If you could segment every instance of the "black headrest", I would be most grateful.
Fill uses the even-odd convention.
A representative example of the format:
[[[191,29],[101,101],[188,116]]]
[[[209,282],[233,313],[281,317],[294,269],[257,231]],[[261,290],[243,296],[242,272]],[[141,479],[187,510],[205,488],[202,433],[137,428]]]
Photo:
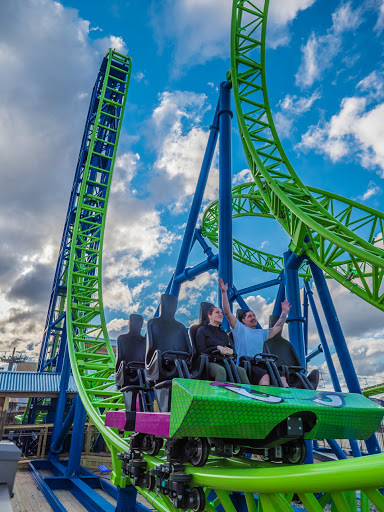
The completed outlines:
[[[143,323],[144,320],[142,316],[138,314],[131,314],[129,320],[129,333],[136,334],[140,334],[142,329]]]
[[[208,312],[211,307],[214,307],[214,304],[207,302],[201,302],[200,304],[200,308],[199,323],[202,325],[206,322],[208,321]]]
[[[242,309],[238,309],[236,312],[236,318],[240,321],[241,321],[241,317],[244,313],[245,312],[250,310]]]
[[[165,318],[174,318],[176,312],[177,306],[177,297],[174,296],[169,294],[163,294],[162,296],[161,294],[160,307],[160,317]]]
[[[279,316],[277,315],[270,315],[269,320],[269,328],[272,328],[275,324],[279,318]]]

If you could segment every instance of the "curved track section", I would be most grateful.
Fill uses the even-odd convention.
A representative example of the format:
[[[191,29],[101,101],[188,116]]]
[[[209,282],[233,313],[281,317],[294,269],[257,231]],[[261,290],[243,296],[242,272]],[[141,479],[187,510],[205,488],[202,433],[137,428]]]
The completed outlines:
[[[269,1],[234,0],[232,18],[231,41],[231,75],[239,127],[246,156],[253,176],[267,207],[292,239],[290,249],[299,254],[306,253],[316,264],[340,283],[346,285],[345,273],[333,264],[335,260],[349,262],[351,266],[351,271],[361,278],[361,286],[355,283],[349,285],[357,295],[383,310],[384,294],[383,284],[384,270],[384,250],[371,242],[376,237],[382,239],[382,220],[371,226],[372,232],[366,237],[361,236],[349,225],[349,211],[337,216],[303,184],[290,163],[279,140],[272,117],[266,86],[265,49],[267,16]],[[363,264],[369,270],[370,278],[365,280],[360,269]]]
[[[384,225],[384,213],[338,195],[312,187],[308,187],[309,191],[318,202],[338,221],[343,223],[353,233],[373,245],[383,243],[382,233]],[[352,292],[379,309],[384,310],[384,302],[380,300],[374,300],[378,293],[370,291],[376,286],[380,286],[382,275],[374,277],[372,266],[364,260],[354,259],[349,259],[343,250],[331,252],[331,245],[319,251],[326,267],[326,276],[336,279]],[[255,183],[246,183],[233,187],[232,217],[237,218],[250,216],[273,219],[273,215],[265,202],[262,194]],[[233,243],[234,258],[238,261],[261,270],[276,273],[280,273],[283,268],[283,261],[282,257],[255,249],[234,238]],[[214,245],[218,247],[218,199],[207,207],[204,213],[202,224],[202,232]],[[300,271],[301,276],[307,280],[311,277],[309,270],[304,264]],[[314,246],[319,246],[320,242],[314,237]],[[381,235],[374,236],[378,229]]]

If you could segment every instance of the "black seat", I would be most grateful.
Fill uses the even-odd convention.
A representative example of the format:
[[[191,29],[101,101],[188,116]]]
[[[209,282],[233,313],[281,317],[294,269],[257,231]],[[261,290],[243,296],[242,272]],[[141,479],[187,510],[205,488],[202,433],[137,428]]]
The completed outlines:
[[[264,352],[277,355],[276,364],[286,377],[289,386],[298,388],[311,389],[316,389],[319,381],[319,371],[315,369],[308,376],[304,373],[305,369],[302,365],[293,346],[288,340],[284,338],[280,332],[268,340],[264,344]],[[279,317],[280,316],[274,315],[270,316],[269,324],[270,328],[274,326]]]
[[[196,351],[196,335],[199,328],[204,325],[208,322],[208,312],[211,307],[214,307],[214,304],[207,302],[201,302],[200,305],[199,324],[192,325],[189,329],[189,332],[193,346],[194,351]]]
[[[137,409],[147,412],[152,410],[152,400],[150,394],[150,389],[146,381],[145,372],[145,364],[146,338],[140,334],[143,324],[143,316],[136,314],[131,314],[129,320],[129,328],[128,333],[119,336],[117,340],[116,387],[123,392],[124,401],[126,408],[127,421],[134,425],[135,413]]]
[[[147,380],[154,385],[156,398],[161,412],[169,411],[170,405],[170,390],[173,377],[187,378],[191,378],[189,370],[191,366],[193,352],[186,327],[174,318],[177,306],[177,298],[172,295],[164,294],[161,296],[160,309],[160,317],[149,320],[147,327],[147,341],[145,363],[145,369]]]

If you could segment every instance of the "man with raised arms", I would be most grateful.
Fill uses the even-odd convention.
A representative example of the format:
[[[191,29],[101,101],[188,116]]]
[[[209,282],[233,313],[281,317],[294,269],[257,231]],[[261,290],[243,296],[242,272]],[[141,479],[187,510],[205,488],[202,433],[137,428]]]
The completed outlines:
[[[286,299],[281,303],[282,311],[281,316],[272,328],[268,329],[256,329],[257,321],[256,316],[252,310],[244,311],[240,322],[231,312],[227,293],[228,285],[224,283],[222,278],[219,278],[219,284],[222,296],[222,303],[223,311],[227,318],[234,336],[235,350],[238,356],[248,356],[252,357],[257,354],[263,352],[263,348],[264,342],[279,333],[282,329],[286,320],[291,305]],[[266,370],[258,366],[252,365],[252,372],[253,382],[260,385],[270,385],[270,377]],[[288,387],[285,377],[281,376],[282,383],[286,387]]]

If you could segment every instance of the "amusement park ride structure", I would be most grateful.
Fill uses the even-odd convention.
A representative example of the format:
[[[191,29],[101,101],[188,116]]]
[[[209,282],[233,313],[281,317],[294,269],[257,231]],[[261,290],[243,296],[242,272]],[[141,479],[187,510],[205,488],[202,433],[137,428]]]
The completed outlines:
[[[289,336],[303,367],[321,350],[324,354],[335,393],[342,392],[309,283],[313,278],[349,393],[362,393],[326,281],[332,278],[374,307],[384,311],[384,250],[379,247],[383,235],[384,214],[340,196],[306,186],[293,169],[282,147],[273,122],[266,89],[265,48],[268,1],[234,0],[231,33],[231,69],[222,85],[175,272],[165,293],[177,297],[182,283],[214,268],[229,286],[229,299],[246,309],[245,295],[267,287],[277,286],[274,314],[279,314],[280,302],[286,297],[292,304],[288,324]],[[116,511],[148,510],[136,503],[136,491],[140,492],[156,510],[173,512],[177,509],[167,494],[138,485],[133,488],[131,479],[122,471],[121,453],[129,450],[130,434],[104,425],[107,414],[125,410],[123,394],[115,388],[115,357],[108,338],[102,300],[102,249],[106,214],[113,169],[131,73],[131,59],[111,50],[103,60],[92,95],[62,239],[37,371],[61,373],[60,395],[51,411],[55,423],[48,460],[32,462],[33,475],[55,510],[66,511],[53,492],[57,489],[68,488],[88,510],[113,512],[114,508],[93,489],[100,487],[118,500]],[[366,457],[362,457],[356,439],[350,439],[352,459],[312,465],[312,441],[306,440],[307,457],[304,465],[284,465],[252,460],[244,457],[210,458],[204,467],[185,466],[192,488],[203,488],[204,504],[193,510],[256,512],[258,502],[266,510],[292,511],[291,498],[295,493],[308,510],[320,512],[331,501],[338,511],[356,510],[356,491],[360,491],[361,510],[368,511],[370,502],[384,512],[384,499],[379,491],[384,479],[384,459],[373,433],[366,441]],[[292,240],[283,256],[270,254],[252,248],[232,237],[232,219],[243,216],[276,219]],[[97,427],[112,454],[113,465],[112,486],[79,466],[86,414]],[[242,143],[254,181],[232,188],[231,148],[231,93],[234,99]],[[219,198],[205,209],[201,227],[197,227],[205,187],[218,138],[220,142],[219,162],[220,182]],[[276,278],[239,290],[234,286],[233,259],[264,271],[277,274]],[[308,355],[308,312],[310,306],[320,339],[319,349]],[[79,395],[66,413],[66,392],[70,370],[75,379]],[[68,463],[59,460],[60,447],[73,422],[73,433]],[[188,257],[194,244],[200,245],[206,257],[199,265],[187,267]],[[164,458],[143,453],[142,460],[149,470],[164,464]],[[37,420],[38,402],[32,401],[29,408],[29,421]],[[335,440],[328,441],[339,459],[347,459]],[[49,469],[54,477],[41,477],[39,469]],[[300,286],[302,278],[305,303],[301,309]],[[219,248],[216,255],[208,242]]]

